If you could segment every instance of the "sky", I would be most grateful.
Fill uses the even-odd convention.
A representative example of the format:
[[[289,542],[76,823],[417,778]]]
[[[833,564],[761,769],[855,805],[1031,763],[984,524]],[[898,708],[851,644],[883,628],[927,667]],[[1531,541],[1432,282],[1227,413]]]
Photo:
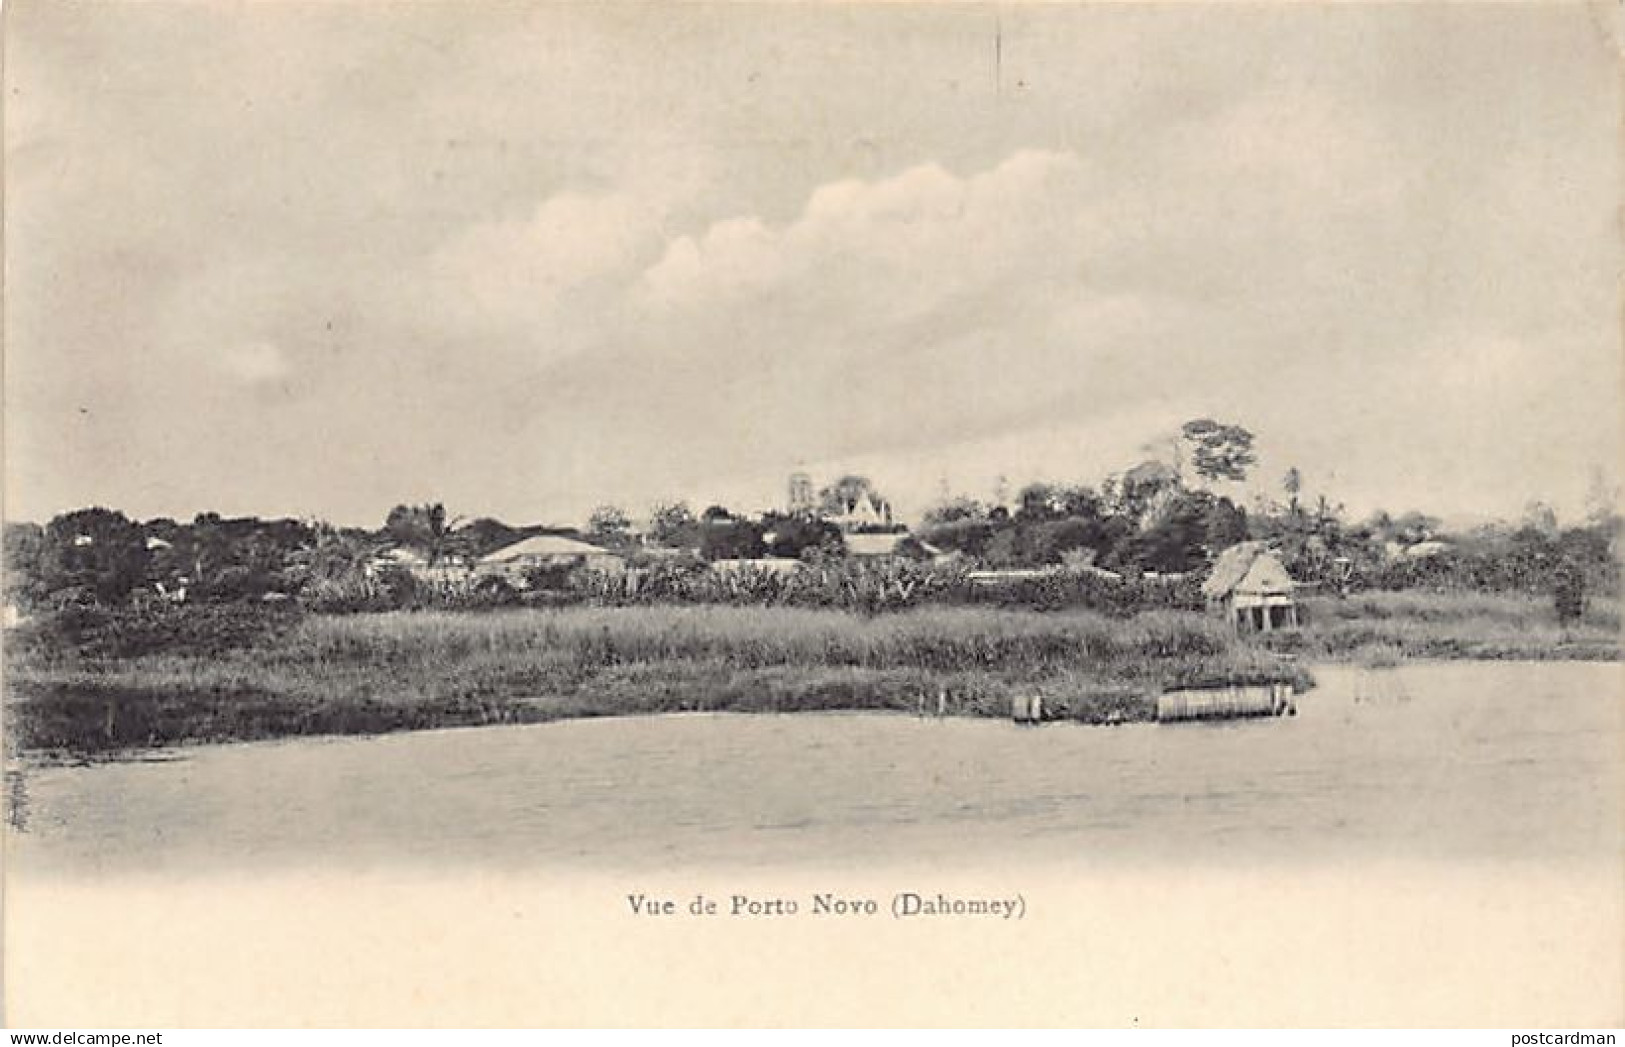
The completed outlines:
[[[1421,508],[1448,518],[1515,515],[1537,497],[1576,517],[1596,475],[1616,483],[1622,445],[1619,30],[1607,5],[1261,6],[784,4],[20,3],[5,9],[5,516],[29,520],[96,503],[142,518],[216,511],[377,526],[395,503],[441,501],[456,515],[576,524],[601,502],[633,511],[672,499],[752,510],[783,504],[788,473],[865,473],[910,518],[947,491],[980,498],[1036,480],[1094,483],[1143,459],[1193,417],[1235,422],[1257,434],[1255,489],[1276,490],[1287,467],[1352,512]]]

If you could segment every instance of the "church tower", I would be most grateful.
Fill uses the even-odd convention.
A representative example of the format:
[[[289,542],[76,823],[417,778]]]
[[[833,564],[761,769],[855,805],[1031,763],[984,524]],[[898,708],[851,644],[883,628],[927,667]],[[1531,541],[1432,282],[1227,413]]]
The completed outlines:
[[[790,475],[788,489],[788,509],[791,514],[811,513],[815,507],[812,479],[807,473],[798,471]]]

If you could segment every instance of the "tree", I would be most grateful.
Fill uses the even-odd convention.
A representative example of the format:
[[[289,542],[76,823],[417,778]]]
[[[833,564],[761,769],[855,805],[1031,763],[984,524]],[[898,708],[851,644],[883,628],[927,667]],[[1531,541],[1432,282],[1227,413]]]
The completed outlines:
[[[846,513],[852,505],[867,497],[877,502],[884,502],[883,498],[867,477],[856,475],[845,475],[819,492],[819,512],[825,515],[841,515]]]
[[[1115,490],[1117,512],[1135,522],[1145,524],[1155,508],[1162,506],[1180,489],[1178,475],[1173,468],[1159,461],[1147,460],[1126,471],[1120,478],[1108,483],[1108,489]]]
[[[775,513],[764,516],[762,522],[766,551],[770,556],[800,559],[810,549],[840,550],[843,541],[840,529],[828,521],[799,514],[790,515]]]
[[[525,535],[521,531],[495,518],[481,516],[460,528],[458,532],[462,547],[460,551],[471,559],[476,559],[520,540]]]
[[[765,551],[761,527],[756,523],[746,520],[711,520],[702,527],[700,554],[707,560],[730,559],[753,559],[762,557]]]
[[[671,503],[658,503],[651,507],[648,538],[657,545],[674,548],[691,547],[696,546],[699,540],[698,522],[685,500]]]
[[[423,553],[431,565],[456,552],[458,547],[453,535],[457,520],[450,520],[442,503],[416,505],[396,505],[386,517],[384,528],[387,535],[399,544],[415,549]]]
[[[924,526],[931,527],[962,521],[985,519],[988,509],[980,502],[967,496],[949,496],[927,509],[923,515]]]
[[[370,543],[364,538],[345,533],[327,524],[318,524],[313,528],[314,536],[300,559],[301,572],[307,580],[338,582],[363,575],[370,551]]]
[[[1211,498],[1207,503],[1203,518],[1204,543],[1209,553],[1216,554],[1233,545],[1245,540],[1248,536],[1247,513],[1228,498]]]
[[[1062,514],[1067,517],[1100,518],[1104,512],[1103,500],[1094,490],[1085,485],[1066,485],[1059,488],[1057,493]]]
[[[1553,598],[1558,619],[1561,624],[1568,625],[1579,621],[1583,615],[1585,602],[1584,574],[1579,565],[1566,556],[1559,564],[1555,573]]]
[[[1015,515],[1017,522],[1037,522],[1055,520],[1062,517],[1064,510],[1057,488],[1048,483],[1031,483],[1020,490],[1017,497],[1018,505]]]
[[[625,540],[631,529],[631,520],[625,511],[614,505],[605,504],[595,508],[588,519],[588,536],[599,542],[617,543]]]
[[[3,569],[0,573],[6,601],[21,607],[31,607],[44,594],[40,587],[40,565],[45,543],[44,529],[39,524],[19,522],[6,522],[3,526]]]
[[[141,529],[120,512],[98,507],[80,510],[57,516],[46,526],[39,552],[38,567],[42,589],[54,600],[92,599],[103,604],[120,603],[147,578],[148,554]]]
[[[1154,524],[1124,543],[1120,555],[1144,569],[1164,573],[1183,573],[1196,569],[1207,561],[1210,515],[1217,500],[1204,492],[1182,492],[1170,498],[1165,509]]]
[[[1333,503],[1325,494],[1316,496],[1314,515],[1316,530],[1325,535],[1335,534],[1341,536],[1342,518],[1346,507],[1341,503]]]
[[[938,547],[963,553],[969,556],[981,558],[985,553],[987,546],[995,534],[996,525],[989,517],[955,519],[940,523],[929,523],[923,534],[925,540]]]
[[[1109,544],[1108,532],[1104,523],[1099,520],[1071,516],[1032,525],[1019,546],[1032,566],[1062,562],[1069,553],[1086,549],[1092,555],[1096,555]]]
[[[1090,487],[1061,484],[1034,483],[1026,486],[1019,493],[1015,518],[1019,523],[1053,521],[1077,517],[1093,520],[1101,517],[1102,500]],[[1163,467],[1158,464],[1158,475],[1172,475],[1161,473]]]
[[[1413,510],[1391,520],[1390,525],[1391,537],[1402,544],[1407,545],[1433,540],[1439,530],[1441,523],[1437,518]]]
[[[1245,481],[1247,470],[1257,462],[1253,448],[1254,438],[1252,433],[1239,425],[1221,423],[1207,417],[1187,422],[1182,428],[1182,437],[1192,448],[1191,460],[1198,475],[1209,481],[1225,480],[1238,482]]]
[[[1295,466],[1289,468],[1282,479],[1282,487],[1288,498],[1288,514],[1296,517],[1300,511],[1299,497],[1302,487],[1302,479],[1300,471]]]

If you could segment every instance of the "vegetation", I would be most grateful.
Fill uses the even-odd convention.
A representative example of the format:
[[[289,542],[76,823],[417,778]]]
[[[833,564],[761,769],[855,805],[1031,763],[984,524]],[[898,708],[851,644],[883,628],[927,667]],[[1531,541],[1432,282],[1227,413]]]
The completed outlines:
[[[585,531],[454,517],[441,504],[397,505],[375,530],[288,519],[135,520],[101,506],[4,527],[5,600],[26,619],[5,636],[14,743],[82,753],[199,740],[500,722],[685,709],[914,709],[944,693],[947,712],[1003,715],[1012,694],[1042,692],[1053,715],[1092,723],[1146,718],[1157,689],[1182,682],[1307,680],[1285,655],[1389,664],[1411,657],[1618,658],[1619,519],[1605,490],[1585,519],[1562,527],[1552,509],[1534,502],[1519,520],[1450,534],[1424,513],[1377,514],[1357,523],[1293,467],[1280,480],[1283,501],[1257,497],[1247,508],[1222,492],[1256,465],[1253,433],[1233,423],[1197,418],[1168,438],[1165,452],[1092,485],[1034,483],[990,503],[948,493],[886,557],[849,556],[850,530],[897,530],[870,479],[845,475],[813,497],[806,476],[792,507],[752,517],[712,504],[697,516],[682,501],[654,506],[645,528],[613,504],[594,509]],[[1240,638],[1203,612],[1200,582],[1219,553],[1244,539],[1266,541],[1312,597],[1305,630]],[[616,553],[615,570],[546,558],[501,575],[471,569],[489,552],[541,533],[586,538]],[[753,562],[765,557],[799,560],[798,569]],[[846,514],[862,500],[862,524]]]
[[[949,714],[1006,716],[1014,693],[1043,693],[1050,716],[1092,723],[1148,719],[1160,688],[1204,683],[1309,682],[1303,669],[1239,640],[1211,618],[1159,611],[1119,620],[1089,613],[1037,614],[988,608],[934,608],[873,618],[825,609],[667,607],[523,609],[476,615],[443,612],[305,616],[263,635],[240,635],[213,619],[217,611],[168,609],[166,626],[151,629],[131,647],[115,642],[72,650],[58,638],[34,638],[11,668],[15,738],[23,748],[81,755],[130,747],[295,735],[541,721],[570,717],[701,710],[792,711],[819,709],[934,710],[940,694]]]
[[[1621,627],[1619,601],[1595,601],[1577,618],[1561,622],[1548,601],[1533,596],[1508,593],[1414,592],[1367,593],[1344,600],[1322,597],[1305,602],[1310,625],[1299,633],[1269,637],[1270,646],[1312,658],[1397,661],[1407,658],[1425,658],[1617,660],[1620,656]]]

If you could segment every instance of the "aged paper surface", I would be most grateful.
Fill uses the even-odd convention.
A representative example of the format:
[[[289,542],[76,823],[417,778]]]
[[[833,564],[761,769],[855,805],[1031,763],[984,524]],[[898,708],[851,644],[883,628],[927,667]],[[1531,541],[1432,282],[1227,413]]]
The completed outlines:
[[[1240,419],[1259,437],[1253,487],[1215,485],[1257,518],[1301,518],[1313,492],[1346,520],[1421,509],[1448,538],[1497,519],[1551,531],[1594,517],[1621,460],[1618,6],[1612,5],[562,4],[24,3],[5,9],[5,518],[37,524],[96,505],[142,520],[154,563],[171,546],[150,521],[282,516],[377,531],[393,507],[430,502],[515,524],[581,524],[601,506],[714,505],[756,514],[799,498],[797,477],[871,476],[889,500],[840,505],[912,523],[960,495],[1001,511],[1029,481],[1121,486],[1194,418]],[[106,760],[24,752],[7,779],[5,1019],[12,1026],[1610,1026],[1625,1023],[1625,678],[1591,638],[1551,630],[1554,660],[1386,667],[1395,649],[1321,670],[1289,720],[1210,727],[937,720],[922,689],[917,716],[651,717],[340,738],[205,741]],[[1431,531],[1395,541],[1400,565],[1436,554]],[[332,647],[333,679],[364,675]]]

